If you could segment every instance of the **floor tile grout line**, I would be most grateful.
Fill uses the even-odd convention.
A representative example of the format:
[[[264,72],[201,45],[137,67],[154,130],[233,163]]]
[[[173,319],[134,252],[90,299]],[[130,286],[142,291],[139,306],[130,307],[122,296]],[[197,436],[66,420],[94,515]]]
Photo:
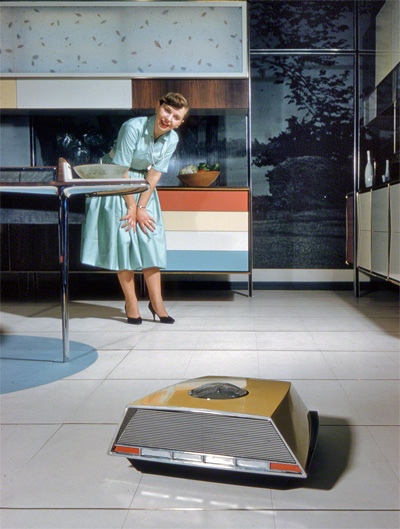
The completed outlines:
[[[363,329],[351,330],[323,330],[311,331],[307,329],[301,330],[280,329],[276,330],[270,329],[266,330],[250,329],[251,330],[244,329],[240,330],[230,329],[214,329],[200,330],[186,327],[185,329],[176,328],[168,330],[156,331],[155,335],[163,333],[175,333],[173,334],[193,333],[226,334],[226,332],[237,334],[272,334],[302,334],[306,335],[337,334],[348,334],[353,335],[357,334],[364,335],[387,335],[400,339],[400,331],[387,329],[377,330],[367,330]],[[98,334],[100,330],[103,335],[112,334],[120,334],[138,336],[145,336],[151,332],[151,329],[147,330],[142,330],[135,332],[130,330],[122,331],[119,329],[106,330],[102,329],[93,329],[95,330],[77,330],[69,332],[72,338],[74,334]],[[59,334],[58,331],[42,332],[44,331],[35,331],[28,329],[27,331],[23,331],[35,336],[44,334],[47,335]],[[1,336],[17,336],[21,335],[21,331],[2,331]]]
[[[334,513],[339,512],[346,513],[350,512],[365,513],[386,513],[390,512],[394,513],[398,513],[400,509],[381,508],[383,509],[366,509],[324,508],[284,508],[257,508],[253,507],[247,508],[224,508],[219,509],[192,507],[164,507],[160,508],[138,507],[24,507],[0,507],[0,510],[9,511],[99,511],[105,511],[114,512],[112,511],[145,512],[151,511],[160,512],[208,512],[212,513],[219,512],[265,512],[269,513],[278,512],[300,513],[313,512]]]
[[[42,451],[44,448],[58,432],[62,429],[63,425],[62,422],[56,430],[35,453],[30,459],[30,461],[35,458],[38,453]]]
[[[335,380],[338,380],[338,378],[333,369],[329,363],[327,359],[323,353],[327,351],[320,350],[319,352],[322,356],[326,365],[327,366],[329,370],[332,374]]]
[[[394,476],[400,481],[399,477],[397,476],[395,471],[393,469],[390,459],[386,456],[384,452],[381,448],[381,443],[378,442],[375,438],[370,430],[371,426],[366,426],[366,428],[371,438],[371,439],[377,447],[380,453],[383,458],[387,463]]]
[[[109,379],[110,375],[119,367],[121,363],[125,361],[128,356],[133,352],[133,348],[125,353],[123,357],[105,377],[102,378],[103,382]],[[82,379],[77,379],[80,380]]]
[[[184,379],[186,379],[188,370],[191,363],[193,359],[195,352],[195,350],[192,350],[191,353],[190,358],[184,372]]]
[[[139,481],[137,484],[137,486],[133,494],[129,505],[128,512],[123,523],[121,527],[121,529],[123,529],[129,514],[129,511],[131,508],[137,493],[141,483],[143,480],[143,473],[141,473]]]

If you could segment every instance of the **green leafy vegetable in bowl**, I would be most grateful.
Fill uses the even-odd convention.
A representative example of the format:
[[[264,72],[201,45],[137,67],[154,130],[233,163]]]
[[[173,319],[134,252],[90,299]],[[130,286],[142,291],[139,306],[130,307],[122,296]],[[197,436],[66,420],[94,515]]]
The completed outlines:
[[[179,173],[180,175],[184,174],[188,174],[197,173],[199,169],[198,167],[192,164],[189,164],[180,170]]]

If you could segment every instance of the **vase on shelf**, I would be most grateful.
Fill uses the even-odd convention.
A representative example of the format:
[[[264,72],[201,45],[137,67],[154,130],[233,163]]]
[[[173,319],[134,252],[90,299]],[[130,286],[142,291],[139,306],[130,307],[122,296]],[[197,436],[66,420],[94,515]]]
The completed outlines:
[[[388,182],[390,179],[390,173],[389,160],[386,160],[385,172],[384,177],[384,182]]]
[[[366,188],[371,187],[373,184],[374,171],[371,159],[371,156],[370,151],[367,151],[367,163],[365,168],[364,179],[364,183]]]

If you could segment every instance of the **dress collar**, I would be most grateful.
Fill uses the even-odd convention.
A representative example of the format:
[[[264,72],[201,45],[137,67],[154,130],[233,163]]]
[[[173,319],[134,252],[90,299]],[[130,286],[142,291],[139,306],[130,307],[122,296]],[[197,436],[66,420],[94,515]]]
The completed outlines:
[[[155,140],[154,137],[154,127],[156,116],[157,115],[152,115],[154,116],[149,117],[147,121],[147,124],[145,129],[145,133],[150,136],[151,136],[153,143],[154,141],[156,142],[160,141],[164,142],[166,141],[170,131],[164,133]]]

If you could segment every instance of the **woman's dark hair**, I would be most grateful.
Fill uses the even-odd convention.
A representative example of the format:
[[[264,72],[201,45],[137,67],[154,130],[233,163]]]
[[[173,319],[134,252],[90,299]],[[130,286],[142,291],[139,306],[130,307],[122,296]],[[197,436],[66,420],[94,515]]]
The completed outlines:
[[[164,103],[168,105],[178,109],[185,108],[189,111],[189,104],[187,100],[184,96],[179,93],[172,92],[168,92],[161,100],[160,98],[160,104]]]

